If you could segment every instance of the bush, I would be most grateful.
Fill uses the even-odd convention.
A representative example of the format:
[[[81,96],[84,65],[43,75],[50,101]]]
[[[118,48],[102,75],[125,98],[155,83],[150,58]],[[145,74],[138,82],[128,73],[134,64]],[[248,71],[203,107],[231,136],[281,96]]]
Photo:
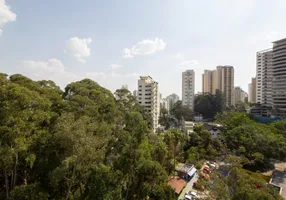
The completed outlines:
[[[204,161],[205,160],[201,160],[199,161],[195,164],[195,168],[198,170],[200,170],[202,168]]]

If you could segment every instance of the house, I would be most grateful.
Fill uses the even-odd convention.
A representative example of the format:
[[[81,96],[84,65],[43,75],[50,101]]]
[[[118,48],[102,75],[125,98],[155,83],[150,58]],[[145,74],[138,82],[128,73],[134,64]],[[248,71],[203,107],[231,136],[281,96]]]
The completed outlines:
[[[184,164],[180,163],[176,166],[176,170],[179,176],[180,177],[187,181],[190,181],[194,176],[197,171],[193,164],[188,163]]]
[[[184,132],[188,134],[189,136],[189,134],[194,132],[194,129],[195,123],[191,121],[184,121]]]
[[[210,132],[212,140],[213,139],[218,138],[219,134],[223,133],[222,132],[222,127],[223,129],[222,125],[214,123],[204,123],[202,126],[203,130],[206,130]]]
[[[177,176],[174,177],[170,176],[168,178],[168,184],[173,190],[174,188],[175,193],[178,195],[179,195],[187,183],[186,182],[186,181],[181,178]]]

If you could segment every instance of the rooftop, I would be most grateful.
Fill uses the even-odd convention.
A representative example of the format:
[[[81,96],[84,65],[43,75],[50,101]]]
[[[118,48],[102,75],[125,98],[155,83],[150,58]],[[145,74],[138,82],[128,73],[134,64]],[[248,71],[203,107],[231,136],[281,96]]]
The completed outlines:
[[[278,43],[281,42],[286,41],[286,38],[283,39],[282,39],[272,42],[272,43],[276,44],[274,43]]]
[[[188,173],[194,166],[194,165],[187,163],[185,164],[184,164],[182,168],[177,171],[179,171],[184,173]]]
[[[262,50],[258,52],[257,53],[257,54],[262,53],[268,52],[274,50],[271,48],[267,48],[269,49]]]
[[[184,180],[177,176],[173,177],[169,176],[168,179],[168,184],[171,188],[175,190],[176,194],[180,194],[182,190],[187,183]]]

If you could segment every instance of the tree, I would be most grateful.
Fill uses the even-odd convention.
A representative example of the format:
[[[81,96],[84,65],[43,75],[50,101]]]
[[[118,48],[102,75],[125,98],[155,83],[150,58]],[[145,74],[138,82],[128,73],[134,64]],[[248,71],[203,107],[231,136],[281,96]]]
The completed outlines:
[[[168,110],[166,108],[162,108],[160,109],[159,124],[161,125],[165,127],[166,127],[167,130],[170,126],[170,116],[168,114]]]
[[[271,126],[275,128],[278,132],[280,134],[282,134],[286,139],[286,120],[278,120],[280,121],[276,121],[271,124]]]
[[[37,152],[35,149],[36,144],[41,140],[44,141],[44,139],[48,133],[52,118],[54,114],[51,108],[52,101],[42,94],[43,90],[39,84],[21,75],[12,75],[8,80],[6,75],[2,75],[0,93],[1,98],[0,101],[0,144],[0,169],[4,179],[5,190],[7,200],[9,197],[11,192],[15,189],[17,185],[26,185],[33,180],[32,174],[35,161],[37,158]]]
[[[285,160],[286,152],[286,144],[285,140],[282,135],[274,133],[272,131],[270,128],[256,124],[245,125],[239,126],[230,130],[225,133],[225,141],[227,146],[230,150],[234,151],[239,155],[245,156],[249,161],[250,168],[253,168],[263,170],[269,165],[269,159],[275,159],[283,161]]]
[[[225,98],[223,94],[223,93],[218,90],[217,89],[215,95],[209,94],[211,93],[204,94],[200,94],[196,95],[194,103],[194,109],[195,113],[197,113],[202,114],[205,119],[213,119],[217,113],[222,113],[225,109]]]
[[[247,106],[248,106],[247,103],[243,102],[241,102],[241,101],[237,103],[235,107],[235,110],[238,112],[246,112]]]
[[[272,200],[277,199],[281,200],[283,199],[276,190],[266,183],[264,179],[258,178],[259,174],[255,176],[253,174],[255,173],[247,173],[247,171],[239,167],[234,165],[234,167],[231,162],[228,166],[224,165],[224,170],[228,175],[226,176],[217,172],[214,177],[214,183],[211,187],[214,195],[216,199],[229,199],[238,200],[242,199],[249,200],[254,200],[267,199]]]
[[[181,120],[183,119],[187,121],[188,121],[192,120],[193,116],[193,114],[192,109],[187,106],[188,105],[184,105],[183,106],[182,101],[177,101],[173,106],[171,110],[170,109],[170,114],[174,116],[177,120]]]
[[[243,112],[244,113],[234,112],[229,112],[227,113],[222,113],[217,115],[216,118],[216,122],[222,125],[224,129],[228,130],[232,130],[234,128],[244,124],[249,124],[256,123],[250,119],[247,115],[247,114]]]
[[[172,129],[171,131],[167,131],[164,136],[164,140],[166,144],[168,147],[168,158],[170,161],[171,155],[171,151],[174,151],[172,152],[173,160],[173,169],[175,169],[176,163],[176,157],[179,150],[179,145],[181,141],[184,137],[183,133],[180,130],[176,129]],[[170,168],[169,170],[171,171]]]
[[[140,112],[141,110],[140,106],[137,101],[136,99],[137,98],[133,96],[129,90],[125,88],[120,88],[122,89],[117,89],[114,94],[115,96],[116,102],[119,109],[124,112],[132,111],[136,111]]]

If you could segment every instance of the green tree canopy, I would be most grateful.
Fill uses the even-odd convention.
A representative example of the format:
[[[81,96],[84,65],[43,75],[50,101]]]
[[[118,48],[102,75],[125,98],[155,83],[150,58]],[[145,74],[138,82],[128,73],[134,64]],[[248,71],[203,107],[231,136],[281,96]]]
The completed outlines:
[[[196,95],[194,102],[194,110],[196,114],[202,114],[205,119],[214,119],[217,113],[222,113],[225,109],[225,98],[222,92],[221,92],[217,90],[215,94],[216,95],[209,94],[211,93],[204,94],[200,94]]]

